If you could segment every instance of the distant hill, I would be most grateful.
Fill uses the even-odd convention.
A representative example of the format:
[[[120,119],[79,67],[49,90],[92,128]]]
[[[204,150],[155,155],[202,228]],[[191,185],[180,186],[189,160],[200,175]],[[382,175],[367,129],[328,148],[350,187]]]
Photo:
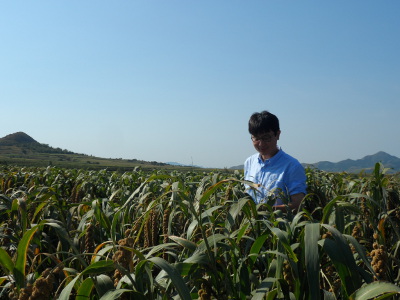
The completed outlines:
[[[166,162],[166,164],[174,166],[188,167],[203,168],[202,166],[194,165],[189,165],[183,164],[176,162]]]
[[[192,170],[202,168],[197,166],[172,165],[160,162],[152,161],[145,161],[136,159],[106,158],[95,157],[91,155],[77,153],[67,150],[59,148],[55,148],[48,145],[40,143],[24,132],[17,132],[0,138],[0,165],[36,166],[49,166],[49,165],[68,168],[101,169],[128,171],[139,167],[143,169],[169,169]]]
[[[0,139],[0,153],[7,153],[7,151],[12,153],[15,155],[22,151],[23,154],[32,153],[49,153],[70,154],[75,154],[72,152],[67,150],[63,150],[59,148],[53,148],[46,144],[42,144],[38,142],[27,134],[23,132],[19,132],[10,134]]]
[[[376,163],[381,162],[385,168],[392,168],[391,172],[400,172],[400,158],[391,155],[385,152],[381,151],[375,154],[366,156],[364,158],[355,160],[349,159],[343,160],[336,163],[331,162],[327,161],[323,161],[307,165],[313,166],[321,170],[328,171],[337,172],[341,172],[358,173],[364,170],[364,171],[368,172],[373,170]]]
[[[236,166],[231,167],[228,169],[239,170],[243,170],[244,169],[244,165],[238,165]]]
[[[38,142],[24,132],[16,132],[18,133],[10,134],[2,138],[0,138],[0,146],[12,146],[16,145],[35,144],[39,144]]]
[[[314,167],[321,170],[332,172],[339,172],[358,173],[362,171],[369,172],[373,170],[376,163],[381,162],[385,168],[391,168],[390,173],[400,172],[400,158],[391,155],[385,152],[381,151],[375,154],[366,156],[364,158],[355,160],[348,159],[334,163],[335,162],[323,161],[319,162],[310,164],[303,163],[304,166]],[[229,169],[242,169],[245,167],[242,165],[238,165]]]

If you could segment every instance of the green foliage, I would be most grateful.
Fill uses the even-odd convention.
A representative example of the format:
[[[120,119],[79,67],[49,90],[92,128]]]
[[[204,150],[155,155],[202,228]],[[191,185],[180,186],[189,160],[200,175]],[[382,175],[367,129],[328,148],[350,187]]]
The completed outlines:
[[[384,299],[400,295],[399,240],[400,215],[399,200],[399,176],[388,175],[382,165],[377,164],[372,175],[354,175],[307,170],[308,192],[299,211],[284,213],[275,210],[268,204],[255,204],[245,192],[242,173],[186,172],[161,170],[148,172],[138,168],[124,173],[53,168],[24,168],[2,167],[0,171],[0,299],[17,299],[39,294],[42,299],[300,299]]]

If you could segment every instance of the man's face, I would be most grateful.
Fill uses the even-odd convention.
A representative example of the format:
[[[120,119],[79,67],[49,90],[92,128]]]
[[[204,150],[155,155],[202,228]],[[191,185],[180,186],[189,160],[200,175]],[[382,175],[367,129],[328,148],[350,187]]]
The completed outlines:
[[[276,153],[277,145],[277,141],[279,140],[280,132],[279,130],[276,134],[276,136],[272,130],[255,136],[251,136],[252,141],[255,148],[260,154],[264,156],[268,156],[272,155]]]

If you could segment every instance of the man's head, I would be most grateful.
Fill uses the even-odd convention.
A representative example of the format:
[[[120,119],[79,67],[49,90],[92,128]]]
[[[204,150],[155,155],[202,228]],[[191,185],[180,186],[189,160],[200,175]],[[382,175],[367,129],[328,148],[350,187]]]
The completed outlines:
[[[255,148],[261,155],[265,159],[269,158],[277,153],[277,141],[279,140],[280,134],[279,120],[275,115],[270,113],[267,111],[263,111],[260,113],[255,113],[250,117],[249,124],[249,132],[251,136],[252,141]]]
[[[254,113],[250,118],[248,126],[249,133],[253,136],[258,136],[272,131],[275,136],[280,132],[279,121],[277,117],[273,114],[267,111],[263,111],[259,113]]]

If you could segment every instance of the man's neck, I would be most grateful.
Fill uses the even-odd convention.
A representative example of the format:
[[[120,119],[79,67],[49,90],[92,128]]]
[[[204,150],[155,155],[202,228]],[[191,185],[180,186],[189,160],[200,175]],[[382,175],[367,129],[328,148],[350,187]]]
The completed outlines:
[[[264,155],[260,155],[262,160],[264,161],[270,159],[276,155],[279,152],[279,148],[277,146],[276,150],[275,150],[272,152]]]

